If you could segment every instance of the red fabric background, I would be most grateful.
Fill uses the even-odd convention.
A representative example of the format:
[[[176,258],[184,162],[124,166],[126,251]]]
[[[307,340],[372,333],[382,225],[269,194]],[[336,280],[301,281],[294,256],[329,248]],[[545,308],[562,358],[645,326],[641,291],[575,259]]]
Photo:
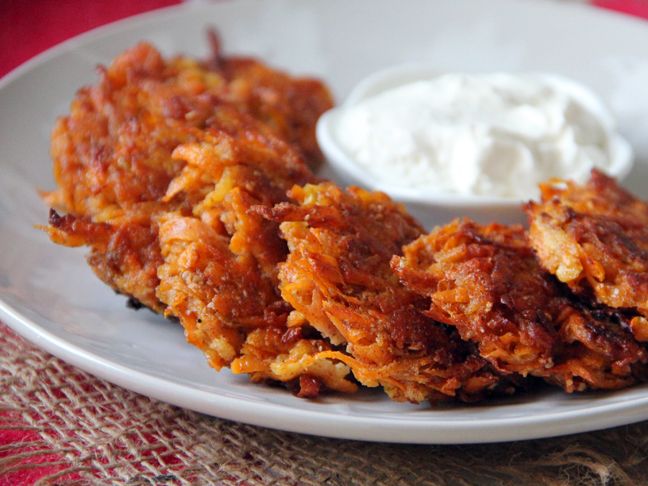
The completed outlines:
[[[101,25],[143,12],[179,3],[179,0],[112,0],[108,1],[82,0],[0,0],[0,77],[27,60],[50,47],[76,35]]]
[[[624,13],[648,19],[648,0],[593,0],[592,4],[599,7]]]

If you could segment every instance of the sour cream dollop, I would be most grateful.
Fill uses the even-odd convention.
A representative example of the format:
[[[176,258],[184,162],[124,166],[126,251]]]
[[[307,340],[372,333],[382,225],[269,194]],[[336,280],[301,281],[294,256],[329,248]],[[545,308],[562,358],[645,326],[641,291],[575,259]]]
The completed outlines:
[[[342,107],[331,133],[344,152],[374,179],[398,187],[467,195],[484,195],[507,198],[527,199],[536,195],[538,183],[552,177],[562,177],[584,182],[594,166],[606,172],[614,162],[609,145],[614,131],[613,119],[591,91],[573,82],[552,76],[498,73],[473,75],[463,74],[449,74],[410,82],[384,90],[370,97]]]

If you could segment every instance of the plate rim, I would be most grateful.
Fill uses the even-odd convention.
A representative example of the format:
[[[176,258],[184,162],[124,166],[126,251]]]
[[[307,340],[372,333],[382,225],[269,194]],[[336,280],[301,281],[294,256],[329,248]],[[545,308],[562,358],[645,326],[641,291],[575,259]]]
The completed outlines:
[[[123,28],[135,27],[137,23],[143,23],[167,16],[171,17],[177,12],[209,10],[224,4],[254,4],[252,3],[263,4],[263,0],[217,0],[212,3],[208,2],[187,2],[160,7],[106,23],[93,28],[61,41],[29,58],[0,77],[0,90],[36,66],[45,62],[77,44],[107,35],[113,34]],[[588,16],[612,19],[622,22],[645,26],[648,21],[629,14],[591,5],[575,2],[571,3],[561,3],[559,8],[563,10],[572,10]],[[536,8],[557,8],[556,4],[550,0],[496,0],[501,3]]]
[[[546,414],[529,422],[529,416],[471,421],[449,420],[443,416],[427,422],[390,419],[385,417],[363,417],[334,414],[330,412],[299,409],[276,403],[242,399],[214,393],[141,372],[100,356],[53,334],[15,309],[0,298],[0,317],[3,322],[37,347],[94,376],[142,395],[173,405],[216,417],[284,431],[341,439],[393,443],[430,444],[477,444],[539,439],[604,429],[648,419],[648,395],[632,401],[594,406],[584,416],[582,409]],[[330,424],[333,417],[336,423]]]
[[[363,417],[295,408],[283,404],[245,400],[199,389],[133,369],[95,354],[52,333],[13,307],[0,294],[0,320],[37,347],[94,376],[132,391],[167,403],[224,419],[290,432],[341,439],[391,443],[432,444],[471,444],[540,439],[596,430],[623,425],[648,419],[648,391],[644,397],[612,404],[594,405],[590,409],[568,410],[538,417],[524,416],[483,420],[453,421],[442,416],[428,422],[399,420],[382,417]],[[11,70],[0,79],[0,94],[8,86],[38,67],[69,51],[81,48],[87,42],[116,34],[121,30],[136,29],[139,25],[164,20],[178,14],[218,8],[221,4],[263,4],[258,0],[222,0],[213,4],[187,3],[158,8],[100,26],[70,38],[42,52]],[[611,17],[627,22],[646,24],[641,20],[622,14],[575,4],[563,4],[559,8],[576,10],[587,15]],[[517,4],[557,7],[552,3],[533,0],[516,0]],[[499,0],[503,3],[515,3],[510,0]]]

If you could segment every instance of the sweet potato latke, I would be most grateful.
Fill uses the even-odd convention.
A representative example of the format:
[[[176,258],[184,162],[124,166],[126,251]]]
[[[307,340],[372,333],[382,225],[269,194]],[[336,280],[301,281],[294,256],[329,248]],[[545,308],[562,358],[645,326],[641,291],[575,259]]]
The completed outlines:
[[[567,391],[581,391],[587,388],[603,389],[618,388],[629,385],[645,374],[648,356],[625,328],[624,316],[601,310],[589,310],[565,297],[559,286],[538,264],[528,243],[526,232],[522,227],[497,225],[481,226],[473,222],[458,220],[442,227],[404,247],[404,256],[392,259],[393,267],[404,283],[414,291],[431,298],[430,308],[426,313],[432,318],[457,327],[462,338],[476,343],[482,356],[501,372],[510,372],[541,377],[561,386]]]
[[[254,153],[258,160],[274,156],[274,164],[296,172],[279,190],[282,195],[291,184],[305,181],[310,174],[302,159],[303,153],[314,166],[321,159],[313,136],[316,118],[333,103],[327,90],[319,81],[291,78],[251,59],[225,58],[216,52],[214,61],[205,64],[183,56],[166,60],[150,45],[142,43],[118,56],[108,68],[99,68],[100,80],[97,85],[80,89],[71,105],[71,114],[58,120],[53,132],[51,150],[58,189],[46,196],[50,206],[69,213],[65,222],[53,213],[50,232],[55,242],[74,246],[86,244],[93,248],[89,262],[100,278],[117,290],[158,311],[165,309],[154,294],[158,283],[157,268],[162,262],[156,235],[158,215],[172,210],[188,214],[204,194],[181,195],[173,199],[165,198],[171,182],[186,165],[178,145],[212,141],[205,138],[216,137],[216,144],[228,137],[222,144],[230,153],[221,155],[230,162],[243,156],[241,146]],[[90,225],[109,224],[109,229],[90,231]]]
[[[231,365],[235,371],[250,373],[255,380],[268,379],[298,383],[298,394],[314,397],[322,386],[349,393],[357,387],[345,378],[349,371],[344,364],[314,356],[331,346],[317,336],[302,338],[302,329],[287,329],[286,321],[290,308],[277,293],[277,264],[284,259],[288,249],[279,236],[278,225],[248,211],[252,205],[271,205],[285,200],[288,187],[315,180],[302,154],[310,155],[314,164],[319,157],[313,138],[315,118],[332,103],[325,87],[316,81],[295,80],[251,60],[217,58],[213,67],[182,57],[165,61],[153,47],[143,43],[119,56],[108,69],[102,69],[99,85],[78,91],[70,115],[59,120],[51,137],[55,176],[60,189],[45,196],[50,204],[69,213],[63,216],[52,210],[48,230],[53,241],[70,246],[89,245],[92,249],[88,261],[100,278],[117,290],[158,312],[178,317],[185,328],[188,340],[204,350],[215,369]]]
[[[319,338],[304,338],[310,329],[293,329],[286,326],[291,307],[282,300],[277,291],[277,265],[286,258],[286,244],[280,239],[277,224],[263,218],[249,209],[260,206],[270,209],[272,205],[286,199],[286,188],[290,183],[312,179],[306,168],[292,167],[285,158],[277,157],[266,143],[262,150],[241,140],[235,142],[230,135],[218,134],[222,139],[182,145],[174,151],[175,156],[184,158],[187,164],[178,177],[171,181],[165,200],[201,197],[189,217],[178,211],[165,213],[159,220],[159,239],[164,263],[157,269],[160,282],[157,291],[158,298],[167,305],[166,313],[177,316],[185,329],[188,340],[203,350],[214,368],[229,366],[237,373],[250,373],[255,380],[269,379],[286,382],[300,379],[300,395],[316,395],[321,386],[340,391],[355,391],[356,386],[345,378],[349,371],[345,365],[333,362],[321,353],[331,349],[329,343]]]
[[[611,178],[594,169],[589,183],[581,186],[569,181],[552,180],[541,185],[541,203],[528,203],[526,208],[530,219],[530,241],[544,268],[564,282],[575,292],[587,298],[591,296],[601,304],[626,311],[633,315],[630,325],[636,338],[641,341],[648,341],[648,205],[623,189]]]
[[[262,208],[257,209],[274,221],[281,221],[281,231],[291,251],[279,274],[281,296],[294,307],[293,317],[296,322],[307,322],[341,349],[321,354],[347,364],[361,383],[370,387],[381,385],[392,399],[418,402],[443,396],[455,396],[464,400],[475,400],[501,385],[500,377],[484,360],[474,353],[472,346],[460,340],[454,331],[424,316],[426,301],[403,287],[391,270],[389,263],[392,255],[400,253],[402,246],[421,234],[421,228],[400,206],[393,203],[386,195],[351,187],[346,193],[331,183],[292,188],[289,195],[294,202],[278,204],[272,211]]]

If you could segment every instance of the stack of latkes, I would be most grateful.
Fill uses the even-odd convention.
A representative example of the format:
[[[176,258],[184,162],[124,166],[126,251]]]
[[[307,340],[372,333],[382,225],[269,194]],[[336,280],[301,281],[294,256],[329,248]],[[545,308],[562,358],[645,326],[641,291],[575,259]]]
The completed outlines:
[[[77,92],[69,115],[58,120],[51,138],[57,189],[45,196],[52,209],[47,230],[53,242],[69,246],[90,246],[88,262],[98,276],[132,303],[180,320],[188,341],[202,349],[213,368],[249,374],[253,381],[283,383],[300,397],[314,397],[327,389],[351,394],[360,386],[382,387],[392,399],[416,402],[453,398],[467,402],[528,387],[541,379],[568,392],[625,387],[648,378],[648,301],[648,205],[620,188],[614,181],[596,170],[586,185],[556,180],[543,184],[541,202],[526,205],[530,228],[456,220],[427,234],[405,209],[384,194],[353,187],[344,190],[312,173],[321,159],[313,131],[317,118],[333,104],[328,90],[320,81],[291,77],[252,59],[224,57],[217,46],[212,59],[202,62],[183,56],[166,60],[151,45],[142,43],[118,56],[108,68],[99,68],[100,82]]]

